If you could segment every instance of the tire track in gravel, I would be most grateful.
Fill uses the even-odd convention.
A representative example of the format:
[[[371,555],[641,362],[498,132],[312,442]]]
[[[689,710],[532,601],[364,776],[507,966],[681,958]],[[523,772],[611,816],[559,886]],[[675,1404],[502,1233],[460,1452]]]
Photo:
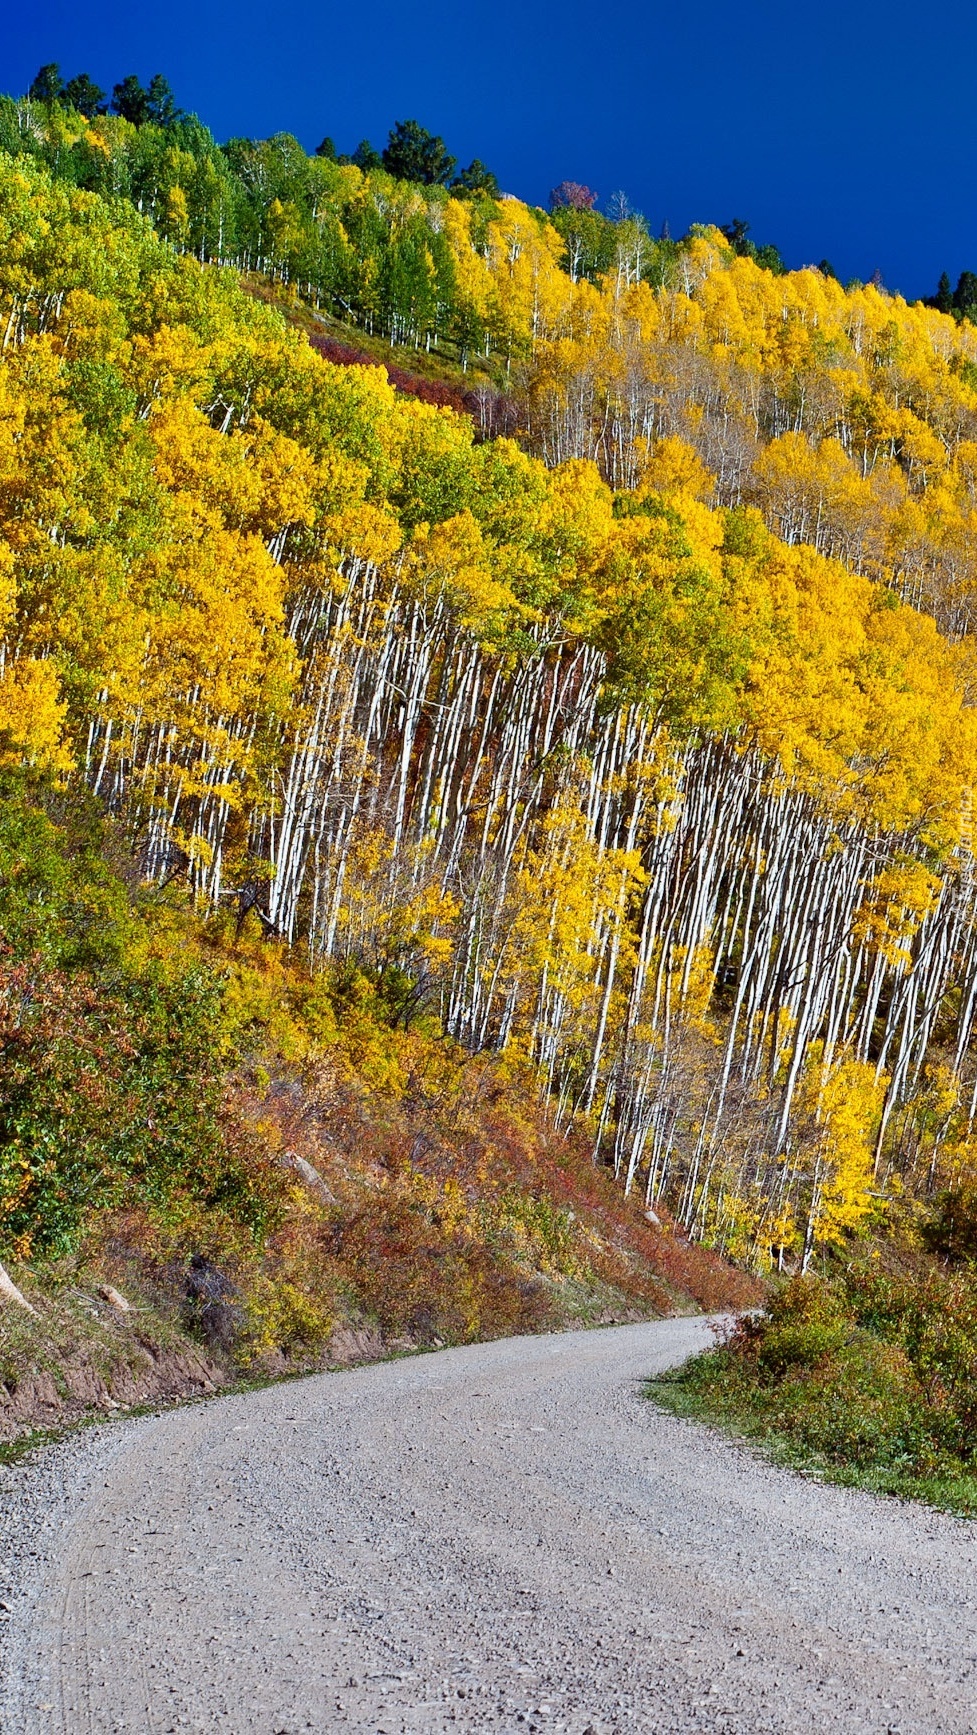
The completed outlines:
[[[263,1735],[352,1730],[359,1735],[445,1735],[449,1732],[680,1735],[687,1731],[938,1735],[977,1730],[977,1529],[947,1515],[797,1479],[700,1428],[663,1415],[641,1397],[641,1382],[709,1341],[706,1321],[676,1321],[485,1344],[303,1380],[78,1435],[1,1475],[0,1555],[9,1585],[2,1735],[157,1735],[184,1729]]]

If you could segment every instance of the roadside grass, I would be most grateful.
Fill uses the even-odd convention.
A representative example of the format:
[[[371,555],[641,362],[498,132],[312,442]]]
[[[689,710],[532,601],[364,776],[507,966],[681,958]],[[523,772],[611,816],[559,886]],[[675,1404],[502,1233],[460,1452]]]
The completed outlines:
[[[930,1267],[890,1274],[867,1265],[833,1279],[792,1279],[773,1300],[765,1314],[741,1320],[717,1346],[647,1385],[647,1396],[671,1414],[710,1425],[749,1445],[767,1459],[815,1479],[915,1501],[970,1517],[977,1516],[977,1279],[971,1271],[950,1273]]]

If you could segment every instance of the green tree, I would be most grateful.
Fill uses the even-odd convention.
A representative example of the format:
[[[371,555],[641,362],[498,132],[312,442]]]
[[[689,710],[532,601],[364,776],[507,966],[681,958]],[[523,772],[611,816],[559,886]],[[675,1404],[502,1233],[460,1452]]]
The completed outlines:
[[[579,208],[569,204],[555,207],[550,220],[563,238],[566,248],[565,266],[574,283],[582,277],[594,281],[613,264],[616,255],[618,239],[616,227],[610,220],[594,210]]]
[[[350,161],[366,173],[384,166],[382,159],[368,139],[363,139],[359,144],[350,159],[339,159]]]
[[[111,106],[113,112],[134,125],[142,125],[148,118],[148,94],[135,74],[130,74],[113,86]]]
[[[748,256],[752,248],[752,244],[748,239],[750,225],[746,220],[734,217],[730,223],[721,226],[720,231],[726,239],[735,253],[740,256]]]
[[[938,284],[936,293],[930,304],[942,312],[951,314],[954,310],[954,301],[951,283],[948,273],[943,271]]]
[[[160,74],[156,72],[151,79],[146,93],[147,101],[147,118],[150,123],[163,127],[169,126],[182,117],[168,81]]]
[[[62,99],[63,85],[58,63],[47,63],[39,69],[27,92],[28,98],[33,101],[48,103],[57,103]]]
[[[104,112],[105,92],[97,86],[87,73],[80,73],[65,83],[60,99],[67,105],[88,118],[92,118],[98,114]]]
[[[112,111],[138,127],[147,123],[163,127],[169,126],[181,117],[168,81],[158,72],[150,80],[148,87],[144,88],[136,75],[131,74],[114,86],[111,105]]]
[[[451,191],[456,194],[484,194],[490,197],[498,197],[500,190],[497,178],[480,159],[476,158],[465,169],[461,170],[451,184]]]
[[[775,275],[786,275],[787,268],[778,248],[772,243],[766,243],[754,248],[752,256],[757,264],[763,269],[770,271]]]
[[[749,225],[743,218],[734,218],[730,223],[721,227],[721,232],[737,256],[751,258],[758,266],[777,275],[784,275],[787,268],[777,247],[771,243],[757,245],[749,239]]]
[[[442,138],[431,134],[414,119],[395,123],[382,156],[383,167],[395,178],[427,185],[447,185],[457,167],[457,160],[448,153]]]
[[[973,323],[977,323],[977,274],[970,271],[964,271],[960,275],[954,295],[954,304],[960,315]]]

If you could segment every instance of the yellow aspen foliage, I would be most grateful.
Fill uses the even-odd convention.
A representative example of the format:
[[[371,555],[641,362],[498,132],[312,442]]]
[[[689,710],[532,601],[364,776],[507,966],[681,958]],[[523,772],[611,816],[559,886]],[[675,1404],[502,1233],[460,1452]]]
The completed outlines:
[[[806,1157],[813,1163],[806,1241],[807,1252],[820,1245],[842,1245],[847,1235],[865,1226],[875,1208],[873,1134],[878,1121],[887,1080],[877,1078],[875,1068],[848,1055],[826,1067],[816,1044],[812,1049],[798,1107],[813,1119],[814,1135]]]
[[[65,740],[67,706],[62,699],[58,671],[51,662],[34,659],[7,661],[0,674],[0,763],[8,767],[23,764],[57,774],[67,773],[73,768],[74,760]]]
[[[17,591],[13,550],[4,543],[0,543],[0,642],[4,638],[15,616],[17,601]]]
[[[871,516],[873,501],[871,486],[859,474],[839,440],[828,439],[815,449],[802,433],[787,433],[770,443],[754,464],[761,504],[783,540],[789,544],[808,542],[823,550],[840,540],[843,531],[861,546]]]
[[[143,412],[160,399],[168,398],[179,392],[192,394],[200,391],[207,380],[212,363],[205,347],[191,330],[185,327],[164,325],[148,336],[138,335],[134,338],[131,377]]]
[[[458,900],[424,872],[424,851],[419,851],[414,874],[401,878],[395,847],[385,831],[363,830],[353,848],[345,880],[344,898],[340,912],[340,937],[347,955],[374,967],[399,966],[405,969],[418,960],[430,967],[442,966],[451,956],[453,927],[459,912]]]
[[[155,451],[154,468],[158,480],[172,494],[190,501],[195,513],[203,506],[226,527],[256,534],[268,542],[290,526],[312,523],[316,468],[307,450],[280,434],[259,417],[253,417],[246,432],[219,433],[190,401],[181,398],[159,405],[148,423]]]
[[[569,319],[574,288],[560,267],[564,242],[554,229],[514,199],[504,200],[501,217],[489,225],[487,257],[493,280],[495,302],[501,324],[516,346],[529,347],[536,341],[555,338]]]
[[[855,914],[852,925],[852,938],[871,952],[879,952],[892,964],[906,968],[911,962],[910,941],[927,915],[932,912],[940,891],[940,880],[921,863],[907,859],[882,869],[866,886],[866,897]]]
[[[566,999],[571,1008],[580,1009],[596,990],[595,954],[600,923],[609,920],[621,927],[629,898],[639,890],[644,878],[637,851],[599,851],[589,837],[583,815],[570,799],[554,808],[544,820],[540,849],[529,851],[516,877],[513,915],[503,940],[505,978],[521,990],[533,992],[540,972],[545,971],[548,987]],[[634,944],[625,929],[623,936],[626,951]]]
[[[209,528],[179,539],[167,550],[146,558],[139,575],[141,584],[166,599],[155,615],[144,673],[146,696],[155,693],[171,715],[179,715],[191,693],[195,709],[201,704],[226,727],[234,717],[249,717],[273,684],[287,678],[294,656],[282,632],[283,605],[280,573],[261,541],[253,537],[233,537],[225,529]]]
[[[424,524],[417,527],[411,540],[403,573],[415,590],[446,596],[462,624],[477,638],[489,638],[504,629],[508,617],[521,612],[512,591],[495,577],[492,570],[491,552],[471,511],[466,511],[432,527]]]
[[[444,232],[452,253],[459,295],[465,307],[483,321],[488,321],[492,308],[494,284],[492,273],[486,260],[473,244],[471,232],[471,207],[461,200],[449,199],[444,206]]]
[[[755,1244],[760,1256],[757,1262],[761,1270],[783,1269],[785,1255],[789,1255],[799,1246],[800,1234],[796,1212],[789,1203],[782,1202],[762,1216],[758,1225]]]
[[[710,472],[695,449],[685,441],[675,436],[665,436],[655,442],[641,468],[634,491],[637,500],[653,494],[668,498],[680,496],[700,501],[710,501],[715,485],[715,478]]]
[[[181,185],[172,186],[167,195],[165,217],[162,225],[165,234],[178,246],[185,245],[189,230],[189,213],[186,194]]]
[[[715,974],[715,956],[709,945],[701,945],[691,950],[680,945],[669,948],[668,971],[671,999],[677,1015],[694,1030],[711,1039],[718,1038],[717,1026],[710,1014]]]

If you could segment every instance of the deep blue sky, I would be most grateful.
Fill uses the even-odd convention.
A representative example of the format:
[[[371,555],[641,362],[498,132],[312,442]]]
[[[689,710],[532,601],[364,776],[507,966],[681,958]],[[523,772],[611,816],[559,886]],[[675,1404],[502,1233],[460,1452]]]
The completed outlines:
[[[442,135],[463,164],[477,154],[495,170],[504,189],[539,204],[561,178],[585,181],[605,200],[621,188],[657,231],[665,220],[676,235],[693,222],[746,217],[756,241],[775,240],[790,266],[829,258],[841,275],[868,278],[877,267],[889,287],[913,296],[931,291],[941,270],[977,269],[977,9],[970,0],[911,7],[902,0],[825,0],[800,8],[785,0],[605,0],[597,6],[576,0],[430,0],[417,6],[408,0],[262,0],[173,0],[148,8],[128,0],[37,0],[34,8],[11,8],[0,49],[0,88],[21,95],[42,61],[57,60],[66,76],[85,70],[106,88],[129,71],[166,74],[182,107],[197,112],[220,139],[290,130],[311,150],[327,132],[347,151],[365,136],[381,147],[393,120],[411,117]]]

